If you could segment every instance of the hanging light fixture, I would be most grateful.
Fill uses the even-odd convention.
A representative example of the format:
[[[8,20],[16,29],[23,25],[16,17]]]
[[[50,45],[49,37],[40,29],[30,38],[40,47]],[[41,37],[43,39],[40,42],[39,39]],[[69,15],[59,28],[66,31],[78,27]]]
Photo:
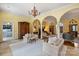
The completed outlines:
[[[34,4],[33,8],[30,12],[29,10],[29,14],[33,16],[34,17],[35,17],[41,13],[39,12],[38,11],[35,6],[35,4]]]

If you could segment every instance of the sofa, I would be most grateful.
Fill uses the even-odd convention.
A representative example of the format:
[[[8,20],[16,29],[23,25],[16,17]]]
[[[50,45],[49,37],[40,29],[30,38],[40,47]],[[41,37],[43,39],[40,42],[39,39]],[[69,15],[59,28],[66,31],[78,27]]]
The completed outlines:
[[[74,38],[74,37],[71,33],[67,32],[68,33],[63,33],[62,37],[63,37],[64,40],[73,40]]]
[[[27,34],[29,33],[25,34],[25,36],[23,36],[23,41],[24,39],[27,43],[34,40],[38,39],[38,35],[34,34]]]

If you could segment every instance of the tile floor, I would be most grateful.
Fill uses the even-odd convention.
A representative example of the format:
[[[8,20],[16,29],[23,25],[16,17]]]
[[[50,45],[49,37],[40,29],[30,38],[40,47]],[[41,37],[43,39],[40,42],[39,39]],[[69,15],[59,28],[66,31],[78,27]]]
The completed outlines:
[[[27,44],[25,43],[24,45],[24,42],[22,46],[21,44],[18,48],[17,45],[15,50],[14,47],[9,46],[11,45],[18,42],[23,42],[20,40],[11,40],[13,41],[9,41],[1,43],[0,44],[0,56],[19,56],[17,55],[22,56],[34,56],[38,55],[41,56],[41,48],[42,50],[41,46],[42,48],[42,43],[41,42],[43,41],[38,41],[33,43]],[[79,49],[77,47],[77,49],[73,47],[69,46],[67,46],[66,56],[79,56]]]

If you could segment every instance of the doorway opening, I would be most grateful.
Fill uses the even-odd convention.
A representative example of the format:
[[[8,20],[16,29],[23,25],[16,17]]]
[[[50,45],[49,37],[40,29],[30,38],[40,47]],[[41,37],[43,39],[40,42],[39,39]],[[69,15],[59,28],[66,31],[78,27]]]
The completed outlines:
[[[23,39],[23,36],[28,33],[29,33],[29,29],[30,25],[28,22],[18,22],[18,39]]]

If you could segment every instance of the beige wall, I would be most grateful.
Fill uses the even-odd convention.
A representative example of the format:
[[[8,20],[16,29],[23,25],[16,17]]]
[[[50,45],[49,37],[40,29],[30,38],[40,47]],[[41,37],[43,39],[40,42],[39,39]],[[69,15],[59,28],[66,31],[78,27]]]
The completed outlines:
[[[72,20],[70,19],[63,19],[62,24],[63,22],[64,27],[63,32],[69,32],[69,27],[70,23],[68,23]],[[77,21],[76,25],[77,23],[77,30],[79,34],[79,18],[74,18],[75,21]]]
[[[4,21],[8,21],[6,22],[11,21],[14,25],[14,38],[16,39],[18,36],[18,22],[22,21],[26,21],[31,23],[32,25],[32,23],[34,19],[33,19],[30,17],[26,17],[22,16],[24,17],[20,16],[16,16],[8,13],[0,13],[1,17],[0,15],[0,41],[2,41],[2,24]],[[79,4],[74,4],[66,6],[59,8],[58,8],[54,10],[49,11],[45,13],[41,14],[35,18],[39,20],[40,20],[41,24],[42,24],[43,19],[47,16],[52,16],[56,17],[57,21],[56,29],[57,31],[58,37],[59,35],[59,22],[62,15],[64,15],[64,13],[68,12],[70,10],[77,8],[79,8]],[[32,28],[32,27],[31,26],[31,28]],[[68,28],[67,29],[68,31]],[[79,29],[78,28],[78,30],[79,30]],[[31,29],[31,31],[32,31],[32,30]]]
[[[22,16],[18,16],[8,13],[1,12],[0,15],[1,15],[0,20],[0,40],[1,42],[3,38],[2,35],[3,35],[2,32],[2,26],[3,22],[9,22],[13,24],[13,39],[17,39],[18,37],[18,22],[29,22],[30,23],[30,27],[31,29],[32,18],[30,17]],[[31,30],[30,29],[30,31],[31,31]]]
[[[49,16],[53,16],[56,17],[57,20],[56,31],[59,38],[60,34],[59,23],[59,22],[62,16],[63,15],[67,12],[73,9],[79,8],[79,4],[71,4],[73,5],[69,5],[59,8],[49,11],[38,16],[36,17],[39,19],[41,20],[39,21],[43,21],[45,17]],[[64,29],[67,30],[68,30],[68,28]]]
[[[1,14],[0,17],[0,42],[2,42],[2,25]]]

